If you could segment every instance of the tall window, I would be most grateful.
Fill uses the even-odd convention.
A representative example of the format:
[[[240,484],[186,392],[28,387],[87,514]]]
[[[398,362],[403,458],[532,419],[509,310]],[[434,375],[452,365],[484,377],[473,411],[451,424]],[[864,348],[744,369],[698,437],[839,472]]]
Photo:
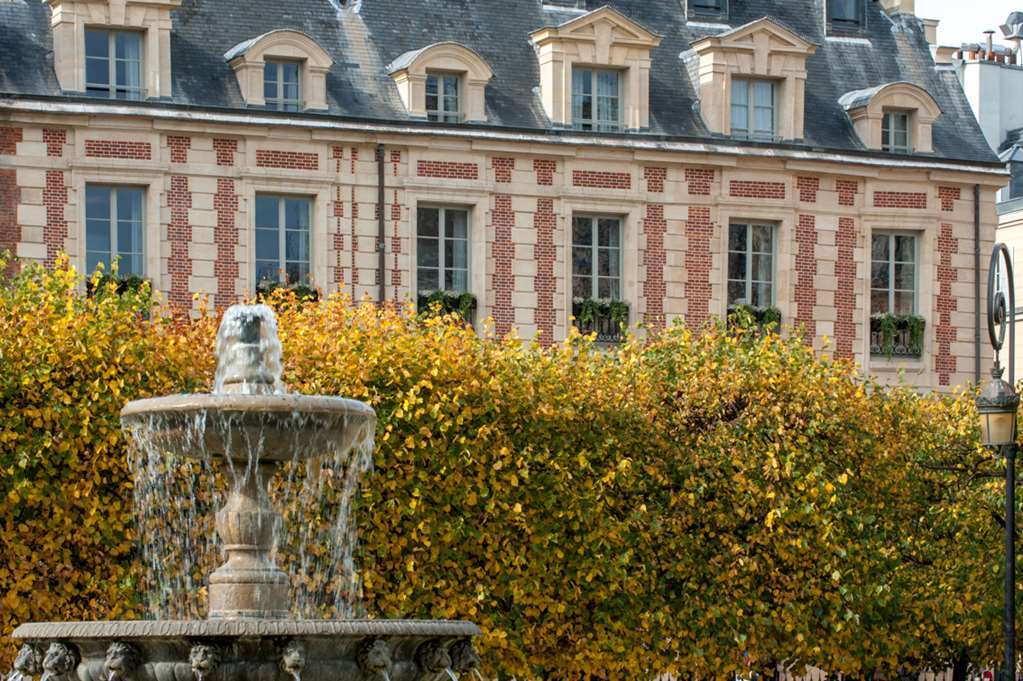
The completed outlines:
[[[917,239],[913,234],[881,232],[872,235],[871,294],[871,314],[891,314],[902,315],[915,313],[917,276],[916,277]]]
[[[138,100],[144,97],[143,86],[142,33],[129,31],[94,30],[90,29],[85,31],[86,75],[86,91],[89,95],[115,99]]]
[[[296,61],[269,60],[264,63],[264,97],[267,108],[285,111],[299,111],[302,107],[300,81],[300,63]]]
[[[761,140],[773,140],[775,136],[775,83],[771,80],[732,78],[731,124],[731,134],[736,137]]]
[[[831,29],[839,31],[846,30],[859,30],[863,22],[863,0],[827,0],[828,24]]]
[[[573,73],[572,93],[573,99],[572,121],[574,129],[606,132],[621,131],[621,76],[619,71],[584,68],[574,68]]]
[[[905,111],[884,111],[882,121],[882,147],[885,151],[907,153],[912,150],[910,131],[910,113]]]
[[[256,286],[265,281],[293,284],[308,284],[310,272],[310,234],[311,200],[307,198],[269,195],[256,195],[255,233]]]
[[[462,120],[460,101],[460,77],[455,74],[436,74],[432,73],[427,75],[426,86],[426,104],[428,119],[434,121],[457,123]]]
[[[452,293],[463,293],[468,291],[469,260],[468,255],[468,209],[453,207],[419,206],[417,212],[417,286],[419,294],[442,290]]]
[[[86,188],[86,270],[91,273],[102,263],[108,273],[114,258],[118,258],[118,276],[137,275],[144,276],[144,220],[143,215],[144,189],[136,187],[110,186],[88,184]]]
[[[688,16],[691,18],[722,18],[726,13],[726,4],[727,0],[688,0]]]
[[[589,299],[620,300],[622,296],[621,265],[622,220],[618,217],[598,216],[574,216],[573,222],[572,267],[572,298]]]
[[[774,226],[769,224],[735,223],[729,226],[728,259],[728,305],[750,305],[756,307],[768,307],[774,304]]]

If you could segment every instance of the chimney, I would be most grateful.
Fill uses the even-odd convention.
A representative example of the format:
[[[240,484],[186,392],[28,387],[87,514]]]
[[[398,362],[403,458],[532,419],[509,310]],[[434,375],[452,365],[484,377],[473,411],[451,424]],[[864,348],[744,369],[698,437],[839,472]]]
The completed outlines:
[[[940,21],[936,19],[929,19],[921,18],[920,20],[924,28],[925,39],[932,48],[937,47],[937,31]]]
[[[983,32],[986,36],[986,52],[984,58],[988,61],[995,61],[994,49],[993,44],[993,38],[994,30],[987,30]]]

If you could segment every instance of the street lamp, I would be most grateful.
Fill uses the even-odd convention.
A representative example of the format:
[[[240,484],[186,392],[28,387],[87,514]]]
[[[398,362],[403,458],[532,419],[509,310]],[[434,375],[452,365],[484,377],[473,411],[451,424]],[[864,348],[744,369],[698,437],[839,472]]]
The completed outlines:
[[[1003,635],[1004,639],[1004,658],[1003,681],[1014,681],[1016,676],[1015,643],[1015,492],[1016,422],[1020,398],[1014,389],[1015,316],[1014,283],[1011,258],[1005,245],[1000,243],[995,245],[990,261],[987,292],[989,337],[995,356],[992,379],[977,398],[976,403],[980,418],[983,444],[1000,452],[1006,459],[1005,496],[1005,566]],[[1008,381],[1004,380],[999,354],[1004,344],[1007,326],[1009,331],[1008,368]],[[1007,284],[1004,292],[997,285],[997,272],[1000,259]]]

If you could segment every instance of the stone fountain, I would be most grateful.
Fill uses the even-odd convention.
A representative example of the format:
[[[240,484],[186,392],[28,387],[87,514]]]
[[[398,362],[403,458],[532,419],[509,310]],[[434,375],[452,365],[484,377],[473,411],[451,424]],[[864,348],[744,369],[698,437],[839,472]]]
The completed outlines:
[[[289,576],[276,566],[272,556],[274,529],[281,523],[266,487],[280,462],[304,460],[372,446],[376,413],[366,404],[346,398],[289,394],[281,381],[281,354],[274,314],[267,306],[238,306],[226,311],[217,336],[217,374],[213,393],[171,396],[133,401],[124,407],[120,418],[135,447],[161,456],[211,458],[220,461],[230,485],[225,504],[216,515],[215,527],[227,560],[208,576],[208,619],[28,623],[16,628],[13,637],[24,642],[7,681],[138,681],[452,681],[467,673],[478,674],[479,659],[471,643],[480,630],[471,622],[350,619],[289,619]]]

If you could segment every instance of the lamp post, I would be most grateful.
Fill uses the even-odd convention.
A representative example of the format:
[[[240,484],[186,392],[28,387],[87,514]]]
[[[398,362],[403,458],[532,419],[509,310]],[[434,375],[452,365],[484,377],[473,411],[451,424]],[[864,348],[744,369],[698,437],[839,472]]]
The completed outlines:
[[[995,358],[991,379],[976,400],[981,426],[983,445],[1001,452],[1006,461],[1005,486],[1005,564],[1003,635],[1004,639],[1004,656],[1003,681],[1015,681],[1015,490],[1016,420],[1020,399],[1013,386],[1014,375],[1015,317],[1014,285],[1011,259],[1005,244],[995,244],[990,261],[987,292],[988,308],[988,331]],[[1004,344],[1007,326],[1009,338],[1008,381],[1004,380],[999,354]],[[996,273],[1000,258],[1007,281],[1006,291],[998,290]]]

